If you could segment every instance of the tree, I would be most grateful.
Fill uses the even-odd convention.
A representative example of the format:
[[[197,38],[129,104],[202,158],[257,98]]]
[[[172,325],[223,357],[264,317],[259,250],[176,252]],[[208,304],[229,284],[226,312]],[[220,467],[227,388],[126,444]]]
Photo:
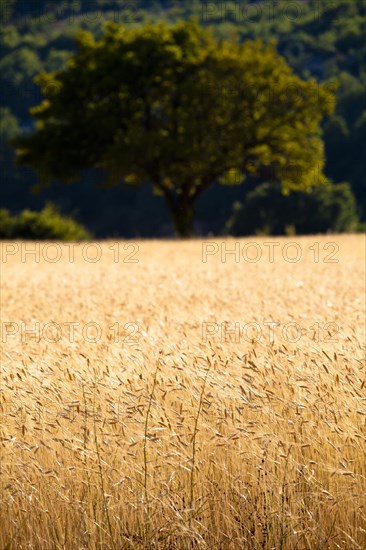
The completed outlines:
[[[45,97],[44,101],[30,112],[36,120],[36,131],[30,136],[23,136],[14,140],[19,164],[36,168],[41,182],[53,180],[76,181],[82,170],[90,166],[105,169],[108,184],[124,183],[138,186],[152,181],[155,191],[165,197],[177,234],[183,237],[193,234],[194,204],[208,186],[217,181],[226,184],[241,183],[246,174],[280,182],[285,190],[306,188],[313,184],[324,164],[323,145],[320,132],[320,122],[323,116],[333,112],[333,95],[313,80],[304,81],[294,75],[284,59],[276,52],[275,44],[265,44],[257,40],[238,44],[215,40],[209,30],[204,30],[194,20],[170,26],[162,23],[131,30],[115,24],[108,24],[104,35],[96,41],[88,31],[77,35],[78,50],[64,69],[53,73],[42,73],[36,79]]]

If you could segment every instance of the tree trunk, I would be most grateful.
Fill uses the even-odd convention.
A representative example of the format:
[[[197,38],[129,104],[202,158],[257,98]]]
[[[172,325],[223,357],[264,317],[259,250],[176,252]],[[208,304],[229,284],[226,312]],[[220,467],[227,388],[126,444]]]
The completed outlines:
[[[172,190],[167,188],[162,185],[158,178],[154,182],[163,195],[170,213],[171,220],[175,230],[176,236],[180,238],[188,238],[194,235],[194,231],[193,227],[194,223],[194,203],[197,198],[193,196],[189,197],[189,188],[187,185],[182,194],[176,195]]]
[[[193,236],[194,232],[193,228],[194,216],[194,212],[193,205],[189,203],[179,203],[173,206],[169,205],[171,217],[175,230],[177,236],[181,238],[188,238]]]

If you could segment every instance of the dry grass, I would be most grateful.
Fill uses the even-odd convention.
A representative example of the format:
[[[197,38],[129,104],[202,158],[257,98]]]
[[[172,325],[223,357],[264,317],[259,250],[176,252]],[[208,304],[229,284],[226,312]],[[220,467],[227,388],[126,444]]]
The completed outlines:
[[[302,258],[297,264],[284,261],[280,253],[272,264],[264,250],[261,261],[235,263],[232,255],[222,264],[218,255],[201,262],[201,242],[140,242],[137,264],[114,261],[111,243],[102,243],[103,258],[95,264],[84,261],[79,250],[70,264],[64,244],[62,259],[58,263],[36,262],[29,256],[24,264],[17,253],[2,266],[2,294],[1,453],[0,549],[197,548],[224,549],[366,549],[366,475],[365,452],[366,391],[364,354],[365,332],[365,237],[353,235],[338,237],[291,238],[301,246]],[[203,339],[202,323],[257,323],[263,330],[261,341],[220,337],[220,332]],[[62,338],[54,343],[51,331],[37,339],[24,333],[38,324],[54,322],[62,326]],[[99,323],[102,335],[98,344],[85,341],[79,328],[90,322]],[[293,343],[283,336],[282,327],[294,321],[304,330],[300,339]],[[339,243],[338,263],[324,263],[324,245],[331,240]],[[280,323],[272,343],[263,322],[272,320]],[[126,341],[127,322],[137,324],[136,343]],[[70,342],[65,323],[77,322],[74,342]],[[26,324],[10,337],[7,322]],[[314,262],[313,242],[320,242],[320,262]],[[115,327],[120,326],[120,342],[116,341]],[[282,249],[287,240],[276,239]],[[269,239],[255,239],[262,246]]]

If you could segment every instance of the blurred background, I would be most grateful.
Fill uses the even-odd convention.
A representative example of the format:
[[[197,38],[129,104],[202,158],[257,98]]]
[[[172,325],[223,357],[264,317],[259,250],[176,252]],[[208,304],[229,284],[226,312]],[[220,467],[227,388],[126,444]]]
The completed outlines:
[[[39,88],[32,79],[43,70],[50,71],[61,69],[75,50],[74,35],[80,29],[90,30],[96,37],[101,36],[106,20],[133,27],[156,21],[174,22],[195,16],[202,26],[211,26],[216,37],[244,41],[249,38],[276,39],[278,51],[284,56],[296,74],[304,78],[313,77],[332,86],[339,83],[335,113],[322,124],[326,158],[325,174],[335,183],[332,193],[315,191],[311,196],[298,193],[283,197],[279,189],[264,182],[255,188],[249,181],[237,186],[213,185],[203,193],[197,206],[196,235],[217,235],[300,234],[326,232],[358,231],[363,229],[366,215],[365,170],[366,118],[365,92],[366,86],[366,43],[365,38],[366,0],[308,0],[291,2],[265,1],[216,2],[164,0],[143,1],[135,0],[74,0],[55,2],[44,0],[1,0],[0,63],[1,106],[0,111],[0,209],[0,237],[5,239],[10,217],[19,216],[26,209],[57,217],[57,212],[75,218],[96,238],[121,237],[126,238],[149,237],[168,237],[174,234],[167,209],[162,198],[154,195],[148,185],[136,190],[121,186],[106,190],[101,187],[102,175],[94,170],[86,171],[78,184],[66,185],[56,182],[46,189],[34,191],[37,180],[34,170],[16,167],[14,150],[8,140],[22,133],[31,133],[34,125],[28,109],[39,104],[42,99]]]

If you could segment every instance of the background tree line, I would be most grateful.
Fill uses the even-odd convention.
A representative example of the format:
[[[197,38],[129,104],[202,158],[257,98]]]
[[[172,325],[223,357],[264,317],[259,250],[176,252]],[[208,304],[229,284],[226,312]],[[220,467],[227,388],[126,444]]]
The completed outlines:
[[[296,74],[303,78],[313,77],[336,92],[337,103],[334,114],[325,121],[323,131],[326,156],[325,174],[334,182],[349,182],[356,204],[359,218],[365,221],[365,176],[363,150],[366,134],[365,88],[366,84],[364,31],[366,19],[366,0],[315,1],[291,3],[291,8],[283,2],[250,2],[106,1],[64,1],[57,4],[45,1],[32,2],[3,0],[0,4],[3,25],[0,34],[1,137],[0,160],[2,173],[0,194],[2,206],[17,214],[25,208],[40,210],[50,198],[64,213],[76,215],[98,237],[117,235],[131,237],[170,234],[171,225],[161,197],[154,196],[149,188],[142,188],[137,191],[119,187],[107,190],[101,188],[102,174],[96,170],[86,170],[82,175],[80,184],[67,187],[57,183],[35,195],[32,190],[37,181],[32,170],[16,167],[14,163],[14,152],[7,141],[18,134],[32,132],[33,122],[28,109],[40,103],[42,94],[33,79],[41,70],[52,71],[60,69],[75,50],[74,35],[79,28],[91,31],[96,38],[102,35],[105,21],[115,21],[131,28],[159,20],[172,22],[195,15],[203,26],[210,25],[218,38],[234,38],[244,41],[249,38],[276,39],[278,52],[283,55]],[[249,180],[242,185],[223,188],[217,184],[201,195],[197,207],[197,230],[203,233],[224,231],[228,220],[232,217],[234,202],[249,204],[253,199],[254,182]],[[341,200],[339,187],[333,196],[335,203],[346,204],[350,214],[343,225],[331,229],[341,230],[353,220],[348,188]],[[255,219],[244,227],[246,233],[264,230],[262,220]],[[235,83],[228,80],[223,91],[235,101]],[[274,201],[273,197],[261,189],[262,208]],[[269,232],[282,232],[291,221],[280,226],[267,227]],[[303,231],[317,231],[315,226],[305,228],[297,227]],[[290,196],[287,201],[300,201]]]

